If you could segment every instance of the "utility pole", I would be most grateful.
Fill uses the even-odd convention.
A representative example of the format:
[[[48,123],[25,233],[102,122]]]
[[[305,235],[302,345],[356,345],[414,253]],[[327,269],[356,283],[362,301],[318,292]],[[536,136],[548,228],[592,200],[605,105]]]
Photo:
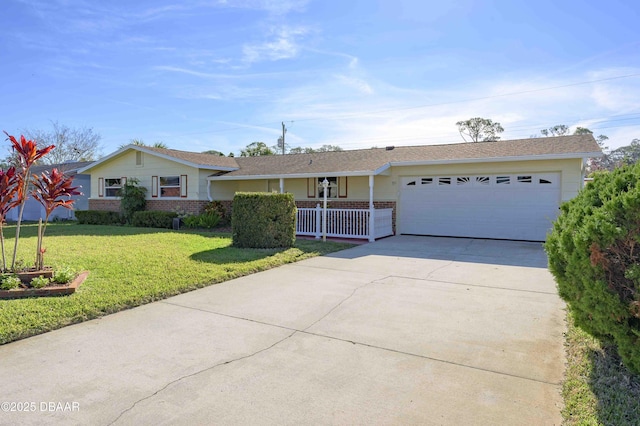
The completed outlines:
[[[282,153],[284,156],[286,148],[285,147],[285,134],[287,130],[285,126],[284,122],[282,122],[282,135],[279,139],[278,137],[278,144],[279,148],[281,145],[282,149]]]

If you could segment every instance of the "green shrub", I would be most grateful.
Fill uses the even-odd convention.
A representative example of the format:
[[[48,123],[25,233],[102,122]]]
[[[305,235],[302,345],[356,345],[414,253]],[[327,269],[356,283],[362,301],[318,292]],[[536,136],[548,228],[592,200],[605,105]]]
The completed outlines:
[[[216,213],[219,217],[219,222],[218,224],[222,225],[226,225],[229,221],[228,213],[227,213],[226,209],[223,204],[219,201],[211,201],[206,204],[202,209],[202,213]]]
[[[598,174],[573,200],[561,205],[561,213],[555,223],[545,245],[549,258],[549,267],[556,279],[560,295],[567,303],[577,325],[598,339],[616,344],[620,356],[628,368],[640,374],[640,246],[640,164]]]
[[[5,290],[9,290],[20,287],[21,281],[19,277],[15,275],[9,274],[5,274],[0,277],[0,289]]]
[[[164,228],[171,229],[172,227],[173,219],[178,217],[176,212],[156,211],[151,210],[149,211],[139,211],[134,213],[131,220],[131,225],[138,227]]]
[[[133,217],[136,212],[144,211],[146,206],[146,188],[138,185],[139,184],[139,180],[135,178],[128,178],[122,188],[118,191],[118,195],[120,198],[120,206],[122,214],[127,222],[127,223],[132,224]]]
[[[63,266],[65,267],[54,268],[53,281],[58,283],[63,284],[70,282],[75,278],[76,274],[74,270],[67,266]]]
[[[218,225],[220,221],[220,217],[218,213],[214,211],[206,213],[208,212],[197,215],[188,215],[183,217],[182,219],[186,227],[191,228],[204,228],[209,229],[213,228]]]
[[[75,211],[75,215],[77,220],[79,224],[98,225],[120,225],[124,223],[123,218],[118,212],[95,210],[86,210],[84,211]]]
[[[232,227],[232,233],[233,245],[239,247],[265,248],[290,247],[295,243],[295,227],[296,209],[293,194],[267,193],[236,193],[233,200]]]
[[[38,276],[36,277],[35,277],[31,280],[30,285],[34,288],[40,289],[46,286],[50,283],[50,279],[46,277],[42,276]]]

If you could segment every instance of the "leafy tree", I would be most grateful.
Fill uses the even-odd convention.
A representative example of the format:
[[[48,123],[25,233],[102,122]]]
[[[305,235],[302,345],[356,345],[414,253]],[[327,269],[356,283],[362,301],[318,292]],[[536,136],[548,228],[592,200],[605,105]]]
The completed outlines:
[[[456,122],[459,132],[465,142],[467,142],[465,136],[466,134],[470,138],[472,142],[477,142],[481,141],[485,142],[490,141],[496,141],[500,139],[500,137],[496,135],[503,132],[504,130],[500,123],[494,122],[490,119],[476,117],[467,120]]]
[[[208,151],[204,151],[201,153],[209,154],[217,156],[225,156],[222,152],[215,150],[206,150]]]
[[[343,150],[340,146],[334,145],[327,144],[323,145],[314,151],[319,152],[339,151],[343,151]]]
[[[342,147],[335,145],[326,144],[316,149],[309,147],[297,147],[293,148],[288,152],[291,154],[311,153],[320,152],[339,151],[343,151]]]
[[[151,146],[149,147],[168,149],[168,147],[165,143],[160,141],[156,142],[152,145],[150,145],[146,144],[142,139],[140,139],[135,138],[130,140],[131,141],[127,144],[123,144],[119,145],[119,149],[121,149],[127,146],[127,145],[146,146]]]
[[[56,149],[46,156],[41,159],[41,164],[58,164],[71,161],[91,161],[96,160],[99,155],[101,148],[100,144],[101,136],[92,129],[87,127],[81,128],[72,128],[57,122],[52,122],[52,130],[49,131],[36,129],[32,130],[24,130],[24,133],[27,138],[33,140],[40,146],[56,145]]]
[[[271,148],[267,146],[264,142],[260,142],[256,141],[246,146],[245,149],[241,150],[240,155],[243,157],[256,156],[275,155],[275,151]]]
[[[567,125],[561,124],[562,125],[557,125],[550,127],[547,129],[543,129],[539,132],[545,137],[552,136],[560,136],[569,135],[570,133],[570,129]]]
[[[291,149],[290,148],[289,154],[293,154],[312,153],[316,151],[312,148],[308,147],[295,147]]]
[[[623,146],[612,151],[611,152],[608,157],[614,168],[615,167],[620,167],[626,165],[632,165],[640,161],[640,139],[635,138],[628,146]]]

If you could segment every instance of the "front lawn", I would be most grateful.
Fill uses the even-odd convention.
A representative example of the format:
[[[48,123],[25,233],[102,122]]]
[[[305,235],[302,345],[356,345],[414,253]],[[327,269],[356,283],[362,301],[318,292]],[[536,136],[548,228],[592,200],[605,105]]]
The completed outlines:
[[[349,244],[303,240],[298,240],[293,248],[283,250],[269,249],[240,249],[231,247],[231,235],[205,232],[174,231],[144,228],[80,225],[73,223],[52,223],[47,228],[43,246],[46,250],[45,265],[68,265],[77,271],[90,270],[90,275],[74,295],[62,297],[0,300],[0,345],[9,342],[165,298],[174,295],[288,263],[348,248]],[[22,225],[18,258],[32,265],[35,259],[36,225]],[[6,226],[5,233],[7,251],[12,253],[14,226]]]

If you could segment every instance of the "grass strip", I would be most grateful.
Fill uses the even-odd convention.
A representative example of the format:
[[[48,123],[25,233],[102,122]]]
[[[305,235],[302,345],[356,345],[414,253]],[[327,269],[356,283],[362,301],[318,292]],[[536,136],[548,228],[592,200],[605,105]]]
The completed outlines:
[[[595,425],[636,426],[640,424],[640,376],[633,374],[621,363],[614,346],[601,343],[573,324],[570,313],[567,317],[568,328],[566,340],[567,366],[562,390],[565,406],[562,412],[564,425]]]

